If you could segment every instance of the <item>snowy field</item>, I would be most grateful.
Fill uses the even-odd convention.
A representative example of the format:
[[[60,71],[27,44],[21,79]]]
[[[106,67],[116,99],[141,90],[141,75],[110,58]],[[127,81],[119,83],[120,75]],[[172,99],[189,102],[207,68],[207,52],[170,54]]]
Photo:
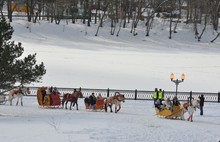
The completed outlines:
[[[220,105],[217,103],[205,103],[204,112],[204,116],[199,116],[199,110],[196,111],[194,115],[194,122],[190,122],[181,120],[173,120],[158,118],[155,114],[153,106],[153,101],[141,101],[127,100],[122,105],[122,109],[117,114],[108,112],[93,112],[85,110],[83,99],[79,99],[79,111],[76,111],[74,106],[73,110],[57,109],[45,109],[39,108],[35,97],[24,97],[24,106],[9,106],[8,102],[4,105],[0,105],[0,140],[6,142],[220,142],[220,137],[219,133],[220,127]],[[185,117],[189,116],[186,113]]]
[[[212,92],[216,93],[220,91],[219,85],[220,75],[220,38],[211,44],[209,41],[215,37],[212,32],[206,32],[200,43],[196,41],[193,34],[192,28],[188,25],[183,24],[179,26],[175,35],[169,41],[168,24],[166,21],[157,21],[152,30],[149,37],[144,37],[145,33],[144,28],[137,29],[138,35],[134,37],[130,32],[129,24],[126,29],[122,29],[119,37],[111,36],[109,28],[101,28],[98,37],[94,36],[98,25],[92,25],[90,29],[81,24],[67,24],[63,21],[58,25],[44,21],[34,24],[21,19],[13,19],[12,25],[15,31],[13,37],[16,42],[21,42],[25,50],[25,55],[37,53],[37,61],[45,64],[47,72],[40,83],[33,83],[28,85],[33,86],[43,86],[95,88],[126,89],[137,89],[153,91],[155,87],[164,89],[166,91],[175,91],[175,85],[170,81],[169,77],[172,72],[175,74],[175,78],[179,78],[183,72],[186,76],[185,81],[179,85],[179,91],[199,91]],[[35,97],[25,97],[23,107],[9,106],[9,103],[0,106],[0,141],[11,142],[102,142],[220,142],[220,105],[217,103],[209,103],[205,102],[204,112],[204,116],[200,116],[199,111],[195,111],[194,122],[156,118],[152,101],[136,101],[126,100],[118,114],[101,112],[90,112],[86,111],[82,100],[79,101],[79,111],[74,110],[52,109],[43,109],[39,108]]]
[[[179,85],[179,91],[189,92],[190,91],[200,91],[216,93],[220,91],[219,85],[220,75],[220,37],[216,42],[211,44],[210,40],[214,38],[213,32],[206,32],[200,43],[194,37],[192,28],[188,25],[184,24],[178,26],[177,34],[173,34],[173,38],[169,40],[169,23],[165,21],[157,21],[150,34],[150,37],[146,37],[144,28],[140,23],[138,31],[138,36],[133,36],[130,32],[130,26],[121,30],[119,37],[110,34],[109,26],[101,29],[97,37],[95,35],[97,28],[97,24],[90,27],[83,26],[79,20],[77,24],[66,23],[66,21],[62,21],[59,25],[45,21],[41,21],[35,24],[26,22],[26,20],[20,20],[14,19],[12,25],[15,31],[13,38],[16,42],[21,42],[25,49],[25,55],[37,53],[37,61],[45,64],[47,71],[41,83],[34,83],[29,86],[51,86],[77,88],[79,87],[86,88],[97,88],[104,89],[108,88],[112,89],[147,90],[153,91],[155,87],[164,89],[166,91],[175,91],[175,85],[171,82],[169,76],[174,72],[175,78],[179,78],[183,72],[186,76],[185,82]]]

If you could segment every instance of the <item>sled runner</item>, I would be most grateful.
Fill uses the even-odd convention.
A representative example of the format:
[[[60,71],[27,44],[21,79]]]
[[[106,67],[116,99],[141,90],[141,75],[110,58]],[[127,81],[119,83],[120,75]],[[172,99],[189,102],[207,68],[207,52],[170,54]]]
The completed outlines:
[[[158,108],[155,108],[156,114],[157,116],[166,118],[171,119],[182,119],[183,112],[180,106],[180,105],[178,106],[173,106],[172,109],[167,109],[166,107],[162,107],[160,111]]]

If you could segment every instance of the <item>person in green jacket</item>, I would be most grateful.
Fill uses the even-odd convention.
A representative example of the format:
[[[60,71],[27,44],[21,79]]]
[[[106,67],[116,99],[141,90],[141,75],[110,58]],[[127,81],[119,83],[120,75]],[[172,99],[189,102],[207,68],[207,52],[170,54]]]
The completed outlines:
[[[164,99],[164,91],[161,90],[163,89],[159,89],[158,96],[158,100],[159,98],[161,105],[162,103],[162,102]]]
[[[156,87],[153,95],[154,105],[156,105],[156,102],[158,98],[158,89]]]

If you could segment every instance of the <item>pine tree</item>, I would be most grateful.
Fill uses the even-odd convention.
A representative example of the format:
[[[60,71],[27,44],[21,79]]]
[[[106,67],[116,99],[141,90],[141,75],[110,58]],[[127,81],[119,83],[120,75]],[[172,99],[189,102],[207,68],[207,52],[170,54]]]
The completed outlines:
[[[3,15],[0,18],[0,88],[2,89],[10,87],[14,85],[16,84],[14,83],[19,83],[23,85],[26,84],[33,82],[37,82],[41,80],[43,75],[46,73],[45,67],[43,62],[38,65],[36,63],[36,53],[32,55],[28,55],[28,56],[21,59],[21,55],[23,54],[24,50],[21,43],[15,44],[15,42],[14,41],[10,41],[12,37],[13,31],[14,33],[13,27],[11,27],[10,23],[8,23]]]

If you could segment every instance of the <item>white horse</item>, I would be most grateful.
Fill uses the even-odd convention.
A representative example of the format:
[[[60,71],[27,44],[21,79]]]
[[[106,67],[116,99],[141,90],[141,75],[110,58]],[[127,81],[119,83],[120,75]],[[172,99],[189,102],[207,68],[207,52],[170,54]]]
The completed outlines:
[[[184,113],[187,112],[188,112],[189,116],[187,119],[187,120],[192,122],[193,120],[193,116],[194,110],[195,112],[197,107],[199,110],[200,106],[200,101],[195,99],[194,99],[192,100],[191,101],[191,105],[189,102],[181,104],[181,108],[183,112],[182,115],[182,119],[184,119]]]
[[[115,95],[111,97],[106,98],[104,103],[105,105],[105,112],[107,112],[107,108],[110,107],[110,112],[114,112],[112,110],[112,106],[115,105],[115,113],[117,113],[121,108],[121,102],[124,102],[125,98],[124,95],[120,94],[119,92],[115,92]]]
[[[17,102],[16,105],[18,105],[19,101],[20,98],[21,102],[21,106],[23,106],[23,100],[22,102],[23,98],[23,94],[24,95],[30,94],[30,91],[28,87],[20,86],[22,87],[13,88],[15,89],[10,90],[8,96],[10,97],[8,99],[10,103],[11,106],[12,104],[12,100],[15,98],[17,98]]]

